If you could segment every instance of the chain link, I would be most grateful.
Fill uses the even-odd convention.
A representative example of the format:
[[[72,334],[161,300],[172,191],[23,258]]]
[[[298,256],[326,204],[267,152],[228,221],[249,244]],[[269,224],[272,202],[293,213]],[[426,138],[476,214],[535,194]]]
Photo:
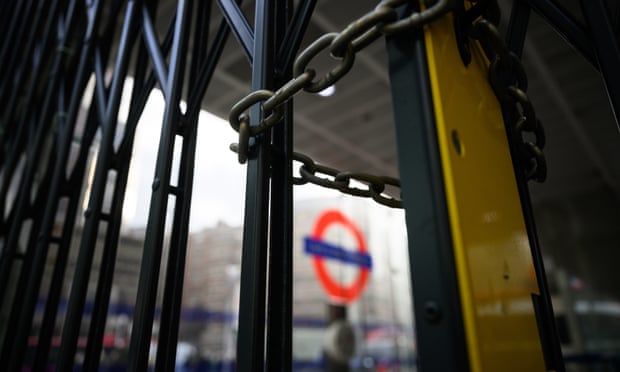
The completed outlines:
[[[325,34],[311,44],[299,54],[294,63],[292,79],[274,92],[267,90],[259,90],[252,92],[235,104],[228,115],[230,124],[239,134],[239,143],[231,145],[231,150],[237,152],[239,162],[243,164],[247,161],[250,145],[250,139],[263,133],[278,123],[284,115],[284,104],[301,90],[311,93],[317,93],[334,84],[350,71],[355,61],[355,55],[383,35],[389,35],[412,28],[421,27],[449,11],[450,0],[440,0],[432,6],[420,12],[414,12],[407,17],[399,20],[396,9],[408,0],[382,0],[375,9],[349,24],[342,32]],[[362,173],[342,172],[315,162],[308,156],[294,152],[293,160],[303,163],[299,169],[300,177],[293,177],[292,182],[297,185],[311,183],[354,196],[371,198],[380,204],[394,208],[402,208],[402,201],[385,194],[386,186],[400,188],[400,181],[395,178]],[[339,63],[319,79],[315,80],[317,74],[315,69],[308,67],[311,61],[323,51],[328,51]],[[257,125],[251,127],[247,111],[256,103],[260,104],[264,116]],[[351,185],[352,180],[367,186],[366,190]]]
[[[283,104],[302,90],[311,93],[317,93],[334,84],[349,72],[355,61],[355,55],[383,35],[389,35],[413,28],[419,28],[432,21],[449,11],[452,0],[439,0],[435,4],[420,12],[414,12],[402,19],[398,19],[397,8],[402,5],[408,3],[408,0],[383,0],[370,12],[352,22],[339,33],[329,33],[322,36],[300,53],[295,61],[293,69],[293,79],[274,92],[267,90],[258,90],[249,94],[234,105],[229,114],[229,121],[234,130],[239,132],[238,158],[240,163],[244,163],[247,159],[250,145],[250,138],[258,136],[278,123],[284,114]],[[316,70],[309,67],[311,61],[323,51],[329,51],[331,57],[339,62],[323,76],[315,81]],[[256,126],[250,126],[247,110],[257,103],[262,105],[263,118]]]
[[[391,186],[400,189],[400,180],[392,177],[384,176],[379,176],[363,173],[347,172],[343,172],[327,166],[317,163],[306,155],[295,152],[293,154],[293,160],[301,163],[299,170],[299,177],[293,177],[293,183],[296,185],[301,185],[309,183],[336,190],[349,195],[360,197],[371,198],[378,203],[393,208],[403,208],[401,200],[392,197],[386,194],[386,186]],[[351,185],[351,181],[356,181],[361,184],[366,186],[366,188],[359,188]]]
[[[389,176],[379,176],[363,173],[340,171],[336,169],[316,162],[308,156],[297,152],[293,152],[292,159],[302,164],[299,168],[299,176],[292,176],[292,183],[295,185],[304,185],[309,183],[341,192],[350,195],[360,197],[371,198],[378,203],[393,208],[403,208],[402,201],[386,194],[386,186],[400,189],[400,180]],[[239,153],[239,144],[233,143],[229,148],[234,152]],[[353,180],[368,187],[363,189],[350,184]]]
[[[483,46],[491,50],[487,54],[490,60],[489,71],[489,82],[496,96],[507,110],[510,124],[519,136],[518,150],[523,160],[524,172],[527,180],[535,180],[542,183],[546,178],[547,172],[547,164],[543,151],[546,141],[544,129],[537,117],[534,107],[527,94],[528,80],[523,66],[518,56],[511,52],[501,36],[495,24],[483,17],[481,17],[474,21],[470,34],[473,39],[480,41]],[[490,1],[480,2],[476,6],[483,6],[494,5]],[[524,135],[534,136],[534,141],[527,140]]]
[[[257,90],[249,94],[232,107],[229,116],[230,125],[239,133],[239,144],[231,144],[231,149],[237,153],[240,164],[247,161],[251,138],[262,134],[281,121],[284,114],[284,104],[300,91],[317,93],[334,84],[351,70],[357,53],[384,35],[388,35],[423,26],[442,16],[451,9],[452,0],[439,0],[433,5],[422,11],[413,13],[402,19],[398,19],[397,8],[408,0],[383,0],[370,12],[352,22],[339,33],[328,33],[317,39],[299,54],[294,63],[292,79],[274,92],[267,90]],[[527,179],[534,179],[541,183],[546,177],[546,161],[542,150],[546,144],[544,130],[526,93],[528,84],[526,73],[520,60],[506,45],[495,24],[484,18],[477,16],[470,30],[470,37],[481,42],[490,59],[489,82],[500,102],[509,107],[512,124],[520,137],[519,150],[525,161],[525,172]],[[400,181],[395,178],[361,173],[345,172],[317,163],[306,155],[294,151],[293,160],[300,162],[299,177],[293,176],[292,181],[296,186],[311,183],[353,196],[371,198],[380,204],[394,208],[402,208],[402,201],[386,194],[386,185],[400,189]],[[314,58],[324,51],[339,62],[322,77],[316,79],[317,73],[315,69],[308,67]],[[256,104],[261,104],[262,120],[257,124],[251,127],[247,111]],[[355,180],[367,188],[353,187],[350,182]],[[534,141],[527,141],[524,137],[525,133],[534,136]],[[478,1],[475,6],[479,7],[488,1]]]

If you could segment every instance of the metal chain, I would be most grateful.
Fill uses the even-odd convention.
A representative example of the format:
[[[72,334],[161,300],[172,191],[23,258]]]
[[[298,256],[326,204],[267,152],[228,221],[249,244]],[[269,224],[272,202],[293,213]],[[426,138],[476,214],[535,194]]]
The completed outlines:
[[[308,156],[297,152],[293,152],[293,160],[301,163],[299,170],[299,177],[293,176],[291,181],[295,185],[304,185],[310,183],[323,187],[336,190],[349,195],[360,197],[371,198],[380,204],[393,208],[403,208],[401,200],[386,194],[386,186],[391,186],[400,189],[400,180],[389,176],[380,176],[364,173],[340,171],[325,165],[316,162]],[[367,186],[366,189],[351,186],[351,180],[358,182]],[[238,144],[234,143],[229,148],[234,152],[239,153],[239,148]]]
[[[400,180],[392,177],[384,176],[379,176],[363,173],[345,172],[317,163],[312,159],[306,155],[294,151],[292,159],[302,164],[299,169],[299,177],[293,177],[293,183],[296,185],[303,185],[309,183],[336,190],[349,195],[360,197],[371,198],[378,203],[393,208],[402,208],[402,201],[386,194],[386,186],[392,186],[400,189]],[[352,180],[367,186],[367,188],[359,188],[351,185]]]
[[[452,0],[440,0],[425,10],[414,13],[399,21],[396,9],[408,0],[382,0],[374,10],[352,22],[341,33],[329,33],[320,37],[298,55],[293,66],[293,78],[276,91],[260,90],[252,92],[235,104],[228,115],[230,124],[239,134],[239,143],[231,145],[231,149],[237,153],[240,164],[247,161],[251,137],[259,136],[282,120],[284,113],[284,104],[301,90],[311,93],[317,93],[337,82],[351,70],[357,53],[382,36],[389,35],[413,28],[421,27],[449,12]],[[510,51],[493,23],[484,18],[478,18],[471,29],[470,36],[491,50],[489,72],[489,81],[497,97],[503,104],[508,105],[515,129],[520,135],[519,149],[526,161],[525,177],[542,182],[546,177],[546,162],[542,150],[545,144],[544,130],[527,95],[527,77],[520,59]],[[395,178],[361,173],[345,172],[317,163],[306,155],[294,151],[293,160],[300,162],[299,177],[293,177],[293,184],[300,185],[311,183],[355,196],[371,198],[380,204],[394,208],[402,208],[402,201],[385,194],[386,185],[400,188],[400,181]],[[340,62],[322,77],[316,81],[316,70],[308,67],[313,58],[328,49],[330,55]],[[247,111],[258,102],[265,116],[256,126],[250,126]],[[351,186],[351,179],[365,185],[365,189]],[[534,135],[534,142],[524,139],[523,134]]]
[[[449,11],[452,0],[439,0],[433,5],[422,11],[413,13],[402,19],[398,19],[397,8],[409,0],[382,0],[375,9],[352,22],[339,33],[329,33],[322,36],[301,52],[295,61],[293,69],[293,78],[276,91],[258,90],[249,94],[233,106],[229,115],[229,121],[231,125],[239,134],[238,157],[240,163],[245,163],[248,156],[250,138],[261,134],[278,123],[282,119],[284,112],[283,104],[302,90],[312,93],[317,93],[334,84],[349,72],[355,62],[355,54],[383,35],[389,35],[413,28],[419,28],[429,23]],[[317,70],[308,67],[313,58],[325,50],[329,50],[331,56],[340,62],[320,79],[315,80]],[[261,103],[264,118],[256,125],[250,126],[249,117],[246,113],[253,104]]]
[[[501,104],[507,109],[510,122],[509,123],[519,136],[518,149],[524,162],[524,172],[527,180],[534,180],[538,182],[544,182],[547,174],[547,165],[543,150],[546,142],[544,128],[536,116],[536,112],[527,94],[528,80],[523,66],[519,57],[510,50],[501,36],[496,25],[483,16],[474,21],[470,33],[470,37],[481,42],[490,61],[488,74],[490,84]],[[486,2],[479,1],[476,6],[483,6],[496,5],[490,1]],[[534,139],[529,140],[525,136]]]

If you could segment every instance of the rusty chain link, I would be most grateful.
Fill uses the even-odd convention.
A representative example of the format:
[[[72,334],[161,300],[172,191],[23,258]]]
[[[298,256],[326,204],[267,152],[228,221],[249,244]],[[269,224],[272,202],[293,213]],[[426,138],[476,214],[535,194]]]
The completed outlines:
[[[398,19],[397,8],[409,0],[382,0],[375,9],[352,22],[339,33],[329,33],[320,37],[298,55],[295,61],[293,69],[293,79],[274,92],[267,90],[258,90],[249,94],[234,105],[229,114],[229,121],[234,130],[239,132],[238,158],[240,163],[245,163],[248,157],[250,137],[254,137],[260,135],[280,121],[284,113],[283,104],[302,90],[311,93],[317,93],[334,84],[349,72],[355,61],[355,54],[383,35],[389,35],[409,29],[423,26],[449,11],[449,6],[453,0],[439,0],[435,4],[420,12],[415,12],[402,19]],[[320,79],[315,80],[316,70],[308,67],[313,58],[328,49],[331,56],[340,62]],[[264,116],[256,126],[250,126],[247,110],[257,103],[261,104]]]
[[[474,21],[470,33],[470,37],[481,42],[490,61],[488,76],[490,84],[495,94],[502,105],[507,111],[509,123],[519,136],[517,145],[525,167],[524,172],[527,180],[534,180],[538,182],[544,182],[547,174],[547,165],[543,150],[546,142],[544,129],[541,123],[537,118],[535,110],[527,94],[528,82],[526,73],[519,57],[510,50],[501,36],[496,25],[482,16]],[[497,5],[489,1],[479,1],[477,6]],[[528,140],[525,136],[533,137],[533,140]]]

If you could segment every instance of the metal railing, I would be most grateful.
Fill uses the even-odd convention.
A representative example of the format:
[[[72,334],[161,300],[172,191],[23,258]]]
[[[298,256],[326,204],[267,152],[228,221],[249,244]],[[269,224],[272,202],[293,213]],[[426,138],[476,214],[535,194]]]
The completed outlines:
[[[0,364],[5,371],[21,371],[28,349],[28,344],[48,256],[55,250],[52,273],[34,353],[33,370],[47,368],[69,257],[69,250],[78,215],[89,155],[98,130],[101,134],[80,240],[56,367],[59,372],[73,369],[98,235],[103,237],[102,257],[84,354],[83,370],[98,369],[120,234],[121,216],[137,126],[151,92],[157,85],[164,93],[165,105],[150,204],[130,346],[130,370],[147,370],[164,242],[172,247],[167,258],[155,369],[162,372],[174,369],[186,255],[198,119],[202,102],[231,30],[242,46],[252,69],[251,94],[231,111],[231,125],[239,132],[238,157],[247,164],[247,177],[237,360],[238,371],[290,370],[292,350],[292,185],[312,181],[353,195],[370,197],[391,207],[403,207],[401,200],[385,195],[386,185],[400,187],[399,179],[337,171],[293,151],[293,95],[302,89],[314,93],[333,83],[351,68],[357,51],[384,34],[410,33],[446,12],[455,10],[456,1],[441,0],[426,11],[412,11],[412,1],[386,0],[338,34],[325,35],[296,57],[317,0],[301,0],[296,8],[291,0],[256,0],[254,26],[250,26],[239,6],[241,0],[217,0],[224,17],[211,40],[208,35],[214,6],[211,1],[178,0],[165,37],[161,42],[153,25],[158,18],[158,0],[25,0],[0,2],[0,140],[0,301],[8,313],[8,322],[0,337]],[[575,23],[551,0],[515,1],[515,13],[522,16],[510,25],[508,46],[497,43],[497,31],[480,25],[480,33],[491,37],[493,54],[513,60],[522,47],[530,6],[544,15],[604,75],[613,108],[617,106],[619,52],[601,1],[581,1],[591,33]],[[525,146],[527,177],[544,179],[543,162],[540,151],[545,139],[536,120],[514,124],[537,135],[537,143]],[[314,70],[307,68],[309,59],[326,48],[342,64],[317,83]],[[528,116],[529,105],[522,86],[496,85],[497,89],[511,97],[517,116]],[[182,140],[178,183],[172,184],[173,147]],[[127,122],[119,129],[118,114],[123,93],[131,96]],[[171,236],[165,236],[164,228],[170,197],[175,198]],[[91,95],[85,121],[78,126],[81,103],[87,93]],[[80,130],[75,160],[67,171],[71,149]],[[301,177],[293,176],[292,161],[302,162]],[[127,93],[124,82],[131,72],[134,80],[133,88]],[[368,186],[360,190],[348,184],[353,178]],[[182,99],[188,103],[184,113],[179,107]],[[94,90],[87,90],[89,79],[94,79]],[[112,195],[111,204],[104,203],[104,195]],[[113,144],[122,128],[120,145]],[[8,279],[18,277],[12,290]]]

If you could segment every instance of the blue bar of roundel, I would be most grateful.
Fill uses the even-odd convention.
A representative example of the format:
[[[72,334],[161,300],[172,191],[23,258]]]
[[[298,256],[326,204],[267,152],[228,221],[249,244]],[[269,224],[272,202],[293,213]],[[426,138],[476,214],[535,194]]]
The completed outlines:
[[[372,268],[372,260],[369,254],[353,251],[349,251],[337,246],[318,240],[308,237],[304,238],[305,246],[304,251],[309,254],[340,261],[346,263],[370,269]]]

